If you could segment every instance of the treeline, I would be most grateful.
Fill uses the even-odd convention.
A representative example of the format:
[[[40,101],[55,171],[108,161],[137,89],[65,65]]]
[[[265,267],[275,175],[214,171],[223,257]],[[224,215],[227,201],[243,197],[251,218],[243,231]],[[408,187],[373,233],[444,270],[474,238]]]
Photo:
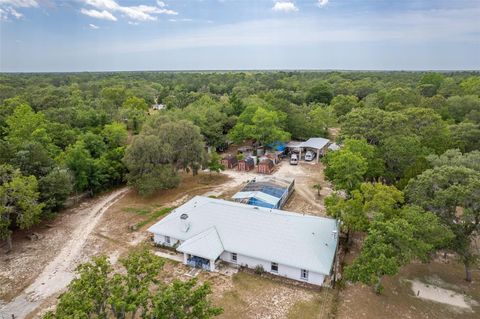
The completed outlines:
[[[329,128],[342,127],[342,133],[338,142],[347,144],[346,139],[365,139],[368,151],[357,159],[359,167],[367,166],[353,181],[348,178],[344,187],[337,177],[338,188],[352,190],[365,181],[379,181],[403,189],[411,179],[432,166],[427,160],[429,154],[440,154],[453,147],[464,153],[479,149],[480,133],[480,78],[477,73],[459,72],[447,73],[383,72],[235,72],[213,73],[125,72],[116,73],[38,74],[0,74],[0,191],[1,209],[0,238],[8,240],[13,229],[28,227],[58,211],[70,194],[87,192],[94,194],[126,182],[135,187],[143,194],[150,194],[158,189],[174,187],[179,183],[178,170],[196,172],[209,164],[206,147],[223,149],[229,141],[238,142],[249,139],[263,145],[291,139],[306,139],[313,136],[328,136]],[[333,175],[350,162],[337,159],[337,167],[331,164]],[[154,111],[149,106],[162,103],[166,110]]]
[[[363,101],[363,107],[355,107],[338,118],[341,129],[339,140],[344,146],[340,151],[329,153],[324,160],[326,167],[325,174],[334,184],[336,192],[325,200],[328,214],[341,219],[343,229],[347,237],[347,246],[353,232],[364,232],[366,236],[360,255],[352,264],[347,266],[344,275],[347,280],[360,281],[374,286],[377,292],[381,292],[381,280],[386,275],[395,275],[402,266],[415,259],[426,262],[437,249],[454,251],[465,266],[466,280],[472,281],[471,269],[479,259],[478,250],[474,245],[474,239],[480,229],[480,135],[479,126],[480,122],[479,77],[469,77],[453,88],[451,80],[440,74],[424,74],[415,89],[401,88],[369,94]],[[445,85],[450,88],[449,93],[462,95],[445,95]]]

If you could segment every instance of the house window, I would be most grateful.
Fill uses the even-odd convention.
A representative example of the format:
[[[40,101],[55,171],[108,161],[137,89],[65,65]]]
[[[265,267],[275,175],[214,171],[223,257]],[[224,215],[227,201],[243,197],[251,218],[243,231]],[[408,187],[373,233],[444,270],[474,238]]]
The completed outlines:
[[[301,270],[301,279],[306,280],[308,280],[308,270],[302,269]]]
[[[165,236],[165,243],[170,244],[171,242],[171,240],[169,236]]]
[[[237,262],[237,253],[231,253],[231,259],[233,262]]]
[[[272,262],[271,265],[271,272],[279,273],[278,272],[278,263],[276,263]]]

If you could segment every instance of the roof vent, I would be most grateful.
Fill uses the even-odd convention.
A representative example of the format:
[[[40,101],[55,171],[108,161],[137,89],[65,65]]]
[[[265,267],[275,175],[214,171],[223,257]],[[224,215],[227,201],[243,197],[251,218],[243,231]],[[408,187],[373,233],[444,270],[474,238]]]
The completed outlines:
[[[188,219],[188,214],[184,213],[182,215],[181,213],[180,219],[184,220]]]

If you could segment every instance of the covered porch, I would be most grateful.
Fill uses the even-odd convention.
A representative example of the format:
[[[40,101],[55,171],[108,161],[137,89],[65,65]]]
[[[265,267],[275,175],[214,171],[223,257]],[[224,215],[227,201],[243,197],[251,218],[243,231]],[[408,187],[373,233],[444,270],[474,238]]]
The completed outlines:
[[[194,267],[204,269],[204,270],[215,271],[215,262],[224,250],[224,249],[215,227],[212,227],[205,231],[196,235],[182,243],[176,250],[183,253],[183,260],[184,264]]]

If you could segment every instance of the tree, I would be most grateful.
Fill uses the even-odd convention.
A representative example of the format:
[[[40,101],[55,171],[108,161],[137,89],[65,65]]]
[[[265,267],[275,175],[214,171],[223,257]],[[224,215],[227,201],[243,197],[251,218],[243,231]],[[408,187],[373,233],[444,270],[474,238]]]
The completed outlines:
[[[351,232],[360,231],[366,231],[369,227],[370,223],[369,219],[374,219],[380,215],[390,218],[394,217],[398,208],[403,204],[404,200],[403,193],[394,187],[385,185],[380,183],[364,183],[360,185],[359,189],[353,190],[347,198],[342,197],[335,193],[325,199],[325,204],[327,211],[327,215],[340,219],[342,223],[342,227],[347,235],[347,245],[351,237]]]
[[[422,77],[419,83],[419,87],[422,94],[422,95],[427,96],[433,96],[435,95],[442,84],[444,80],[444,76],[439,73],[435,73],[431,72],[433,73],[425,73]]]
[[[144,99],[136,97],[130,97],[124,101],[120,110],[120,115],[123,120],[127,122],[128,127],[134,131],[134,133],[139,133],[141,124],[145,121],[145,115],[148,110],[148,106]]]
[[[451,133],[452,137],[452,147],[459,148],[463,152],[469,152],[475,150],[480,150],[480,125],[475,124],[467,122],[462,122],[455,125],[450,126]]]
[[[192,170],[195,175],[198,170],[206,161],[205,145],[199,128],[188,121],[184,120],[175,120],[165,116],[159,115],[154,115],[145,124],[141,133],[133,139],[132,144],[127,147],[125,154],[124,161],[129,171],[127,178],[128,183],[138,189],[142,195],[148,195],[160,189],[172,188],[177,186],[179,182],[179,178],[176,171],[179,169]]]
[[[448,98],[446,104],[441,112],[442,117],[449,119],[453,119],[457,124],[465,120],[468,114],[480,110],[480,97],[472,95],[467,95],[465,96],[453,96]]]
[[[210,152],[210,159],[208,163],[208,167],[210,172],[215,172],[219,173],[219,172],[224,170],[225,168],[223,164],[221,164],[221,157],[216,152],[212,152],[211,154]]]
[[[60,155],[59,161],[63,163],[67,167],[68,167],[74,176],[74,183],[76,191],[84,191],[90,188],[92,181],[90,178],[94,169],[94,161],[86,147],[85,143],[80,140],[74,144],[69,146],[64,153]]]
[[[213,306],[209,299],[211,292],[208,282],[199,286],[195,279],[184,282],[176,280],[169,284],[165,283],[161,280],[160,274],[164,261],[144,248],[133,252],[125,258],[121,259],[122,269],[115,271],[105,256],[94,257],[92,261],[80,265],[76,270],[77,274],[68,287],[67,291],[59,297],[59,302],[55,310],[47,313],[44,317],[45,319],[66,318],[112,318],[123,319],[127,317],[134,318],[148,318],[185,319],[190,318],[209,319],[222,313],[222,309]]]
[[[350,192],[358,187],[364,179],[364,176],[368,168],[368,164],[365,158],[360,155],[347,150],[342,150],[335,152],[333,152],[327,155],[326,160],[327,166],[325,170],[325,174],[328,179],[334,183],[336,189],[342,189]]]
[[[49,172],[46,176],[40,178],[39,182],[40,198],[41,202],[45,204],[45,211],[53,212],[63,207],[65,201],[73,190],[74,184],[74,178],[69,170],[64,168],[56,167]]]
[[[174,280],[170,286],[159,290],[153,299],[152,316],[159,319],[185,319],[189,318],[206,319],[210,319],[223,313],[223,308],[215,307],[207,299],[208,295],[212,293],[209,283],[198,286],[196,278],[185,282],[178,280]]]
[[[368,107],[370,108],[358,108],[353,110],[346,115],[342,123],[341,137],[345,138],[366,139],[369,144],[377,145],[386,138],[404,131],[405,125],[407,118],[406,116],[397,112],[388,112],[375,108]]]
[[[471,76],[461,82],[460,86],[464,93],[470,95],[475,95],[480,96],[480,77],[478,76]]]
[[[348,138],[344,140],[342,149],[347,150],[360,155],[367,161],[368,167],[365,178],[369,180],[373,180],[383,175],[385,170],[385,165],[383,160],[378,154],[379,152],[377,147],[373,145],[368,144],[365,139],[354,139]]]
[[[124,124],[117,122],[113,122],[113,123],[105,125],[101,133],[103,137],[109,148],[115,148],[125,146],[127,142],[128,134],[126,127]]]
[[[455,237],[451,248],[458,253],[465,267],[466,277],[466,281],[471,281],[471,267],[479,256],[471,246],[473,238],[480,228],[480,209],[478,205],[478,198],[480,198],[480,173],[472,169],[461,166],[440,166],[427,170],[416,178],[410,181],[405,189],[405,193],[410,203],[417,205],[438,215],[445,225],[454,233]]]
[[[330,111],[326,108],[320,105],[316,105],[314,108],[309,111],[306,118],[303,116],[298,124],[303,126],[308,129],[307,134],[304,139],[307,139],[313,136],[321,136],[326,137],[328,134],[328,128],[332,126],[334,122],[333,118]]]
[[[480,151],[474,151],[467,153],[462,153],[457,149],[450,149],[440,156],[432,154],[427,157],[428,162],[434,167],[450,166],[454,166],[465,167],[480,172]]]
[[[403,135],[399,136],[392,136],[385,139],[380,148],[380,152],[385,162],[387,174],[390,181],[395,181],[402,177],[409,166],[415,161],[426,154],[426,152],[422,146],[418,137],[414,135],[407,136]]]
[[[149,311],[149,307],[151,296],[150,291],[153,285],[158,283],[157,277],[159,272],[163,266],[164,261],[151,253],[145,249],[141,249],[131,253],[125,258],[120,260],[120,262],[127,272],[123,274],[118,273],[114,274],[109,283],[109,293],[107,301],[115,318],[121,319],[126,318],[127,314],[130,314],[131,318],[135,318],[140,311],[140,317],[145,317]]]
[[[359,106],[358,102],[358,98],[355,96],[339,95],[335,97],[334,97],[332,101],[331,102],[331,106],[333,107],[333,111],[336,116],[339,117],[343,116],[350,112],[354,108]]]
[[[77,277],[68,285],[68,290],[59,297],[59,302],[54,312],[47,313],[44,318],[52,319],[57,318],[90,318],[94,317],[99,318],[108,318],[109,312],[107,300],[110,293],[110,275],[113,270],[106,256],[94,257],[92,261],[79,265],[76,269]]]
[[[329,104],[330,102],[333,98],[333,91],[330,84],[324,81],[322,81],[317,84],[308,90],[306,97],[306,101],[309,103],[320,103]]]
[[[248,106],[239,118],[238,122],[235,126],[229,133],[230,138],[237,142],[240,142],[247,139],[253,139],[259,142],[263,145],[267,145],[279,141],[285,142],[290,138],[290,134],[281,128],[281,118],[279,113],[275,111],[271,111],[259,106],[256,108]]]
[[[185,109],[177,111],[179,117],[187,119],[193,122],[197,126],[198,126],[208,145],[215,147],[219,147],[225,144],[225,139],[224,130],[227,124],[228,118],[222,107],[223,107],[221,103],[212,99],[212,98],[206,95],[188,105]]]
[[[405,130],[418,137],[421,145],[428,148],[438,154],[443,153],[449,146],[451,138],[450,137],[450,132],[446,122],[434,110],[422,108],[409,108],[401,112],[401,113],[407,117]]]
[[[245,107],[245,106],[242,101],[234,91],[230,96],[229,99],[229,103],[231,106],[233,110],[233,114],[238,116],[239,115],[242,113]]]
[[[11,236],[12,232],[10,228],[13,224],[22,229],[26,229],[38,222],[43,208],[44,204],[38,202],[39,196],[37,179],[33,176],[23,176],[19,170],[9,165],[0,165],[0,239],[7,240],[8,250],[9,252],[12,248]]]
[[[176,187],[180,181],[176,172],[171,164],[168,164],[170,155],[165,151],[172,151],[164,148],[158,137],[151,135],[140,135],[135,137],[131,145],[127,147],[124,158],[124,162],[129,171],[127,178],[128,184],[133,186],[138,190],[141,195],[149,195],[160,189],[166,189]]]
[[[350,244],[351,234],[357,231],[364,231],[368,229],[369,222],[368,217],[364,211],[363,206],[363,198],[360,191],[354,190],[348,199],[343,198],[336,193],[333,194],[325,199],[325,204],[327,212],[327,215],[335,218],[341,220],[342,229],[347,237],[347,246]]]
[[[6,120],[7,127],[6,128],[7,139],[16,144],[20,144],[26,141],[30,141],[33,139],[45,145],[47,143],[51,141],[46,132],[47,123],[43,113],[35,113],[28,104],[20,104],[15,107],[13,114],[7,117]]]
[[[369,285],[373,285],[376,293],[382,293],[382,278],[387,275],[392,276],[398,273],[400,268],[415,258],[426,261],[432,251],[444,246],[452,237],[450,232],[442,226],[438,218],[433,214],[414,206],[407,206],[397,211],[397,215],[392,218],[386,218],[380,213],[372,222],[360,254],[351,265],[347,266],[345,270],[345,277],[349,280],[362,282]]]

